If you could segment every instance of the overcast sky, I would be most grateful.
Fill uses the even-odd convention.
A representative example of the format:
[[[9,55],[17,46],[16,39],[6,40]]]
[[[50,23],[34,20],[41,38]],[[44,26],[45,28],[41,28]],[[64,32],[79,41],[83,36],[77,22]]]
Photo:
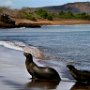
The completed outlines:
[[[78,2],[85,2],[90,1],[90,0],[0,0],[0,6],[8,6],[12,8],[16,8],[29,7],[36,7],[49,6],[56,5],[54,6],[58,5],[62,5],[67,3]]]

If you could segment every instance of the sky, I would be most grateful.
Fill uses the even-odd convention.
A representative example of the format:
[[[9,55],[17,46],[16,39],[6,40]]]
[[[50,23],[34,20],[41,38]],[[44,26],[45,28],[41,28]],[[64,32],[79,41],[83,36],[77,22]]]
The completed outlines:
[[[67,3],[80,2],[90,2],[90,0],[0,0],[0,6],[4,6],[12,8],[16,8],[29,7],[39,7],[48,6],[52,6],[55,5],[53,6],[62,5]]]

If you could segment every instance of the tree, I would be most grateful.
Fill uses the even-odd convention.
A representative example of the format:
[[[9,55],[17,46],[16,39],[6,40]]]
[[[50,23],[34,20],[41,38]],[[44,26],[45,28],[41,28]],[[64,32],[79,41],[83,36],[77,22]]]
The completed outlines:
[[[59,13],[59,17],[61,18],[68,19],[74,18],[74,14],[70,11],[66,12],[62,11]]]
[[[53,20],[53,18],[51,14],[48,14],[47,19],[49,20]]]
[[[66,12],[63,11],[59,12],[60,17],[61,16],[66,14],[64,13]]]
[[[36,12],[36,14],[40,16],[40,17],[44,19],[53,20],[53,17],[51,13],[47,13],[49,12],[43,9],[38,9]]]
[[[40,9],[39,8],[36,12],[36,14],[40,16],[42,18],[46,19],[48,14],[46,10]]]

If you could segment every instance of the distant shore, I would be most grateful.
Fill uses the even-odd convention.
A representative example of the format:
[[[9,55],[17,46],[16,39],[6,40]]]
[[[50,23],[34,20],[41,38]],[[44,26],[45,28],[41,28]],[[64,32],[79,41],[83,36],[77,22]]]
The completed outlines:
[[[16,23],[16,24],[23,23],[27,23],[39,25],[68,25],[81,24],[90,24],[90,20],[82,20],[78,19],[80,20],[74,19],[68,19],[54,20],[49,21],[51,20],[41,20],[33,21],[25,19],[15,19]]]
[[[1,22],[0,23],[0,28],[13,28],[26,27],[37,28],[38,27],[39,28],[43,25],[70,25],[83,24],[90,24],[90,20],[82,20],[78,19],[80,20],[74,19],[68,19],[54,20],[49,21],[51,20],[41,20],[33,21],[26,19],[14,19],[16,23],[15,24],[15,25],[6,24]]]

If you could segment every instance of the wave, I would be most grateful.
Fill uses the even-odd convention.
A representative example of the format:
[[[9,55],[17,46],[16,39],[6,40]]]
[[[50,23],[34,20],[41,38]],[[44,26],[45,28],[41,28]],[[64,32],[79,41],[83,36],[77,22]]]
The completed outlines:
[[[0,46],[4,46],[4,47],[16,50],[23,52],[30,53],[35,57],[39,59],[43,59],[44,57],[43,53],[36,47],[32,46],[29,45],[23,42],[19,41],[0,41]]]

